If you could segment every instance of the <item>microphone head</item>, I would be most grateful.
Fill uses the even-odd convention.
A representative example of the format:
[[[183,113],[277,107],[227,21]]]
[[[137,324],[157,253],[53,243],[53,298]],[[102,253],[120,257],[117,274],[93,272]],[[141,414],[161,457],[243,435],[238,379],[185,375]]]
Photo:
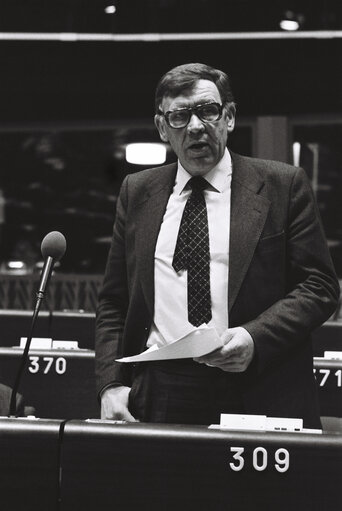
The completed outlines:
[[[41,244],[41,252],[45,261],[50,255],[54,260],[59,261],[63,256],[66,250],[66,240],[63,234],[58,231],[52,231],[45,236]]]

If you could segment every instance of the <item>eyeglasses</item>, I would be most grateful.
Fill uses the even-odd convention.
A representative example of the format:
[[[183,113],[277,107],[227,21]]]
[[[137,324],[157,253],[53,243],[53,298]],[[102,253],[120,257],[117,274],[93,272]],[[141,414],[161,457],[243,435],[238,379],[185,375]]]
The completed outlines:
[[[207,104],[198,105],[192,108],[185,108],[168,111],[165,114],[161,111],[158,113],[163,116],[170,127],[177,129],[183,128],[187,126],[190,120],[193,112],[203,123],[214,122],[220,119],[222,115],[223,106],[216,102],[206,103]]]

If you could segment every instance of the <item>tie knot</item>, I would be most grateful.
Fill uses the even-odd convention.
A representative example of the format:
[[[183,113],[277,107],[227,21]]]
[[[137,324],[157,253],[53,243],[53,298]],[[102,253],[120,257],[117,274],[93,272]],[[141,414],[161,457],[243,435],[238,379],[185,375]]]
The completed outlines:
[[[203,177],[199,176],[195,176],[190,179],[188,183],[191,189],[193,190],[197,190],[201,191],[207,188],[208,183]]]

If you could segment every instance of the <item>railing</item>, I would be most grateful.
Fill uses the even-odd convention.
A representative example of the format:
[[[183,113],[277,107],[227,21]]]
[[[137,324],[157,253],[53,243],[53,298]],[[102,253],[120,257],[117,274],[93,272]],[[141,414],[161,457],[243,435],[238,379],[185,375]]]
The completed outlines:
[[[103,277],[102,275],[73,274],[54,274],[49,284],[48,291],[42,305],[42,309],[49,310],[62,310],[69,309],[74,310],[95,311],[97,300],[98,291],[101,286]],[[0,276],[0,309],[32,310],[35,304],[39,281],[39,275],[32,274],[26,275],[11,275],[5,274]]]
[[[49,283],[48,292],[42,304],[42,310],[83,310],[89,312],[94,312],[96,308],[98,292],[102,284],[103,275],[99,274],[55,274]],[[35,274],[20,275],[0,274],[0,309],[32,310],[34,308],[39,281],[39,275]],[[342,321],[342,299],[339,305],[331,320]],[[340,281],[341,287],[342,290],[342,281]]]

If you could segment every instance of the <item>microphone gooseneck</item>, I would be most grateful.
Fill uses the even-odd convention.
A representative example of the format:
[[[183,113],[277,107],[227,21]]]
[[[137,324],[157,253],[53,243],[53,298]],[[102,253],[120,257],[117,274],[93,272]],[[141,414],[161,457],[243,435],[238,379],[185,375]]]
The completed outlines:
[[[12,391],[10,403],[9,417],[16,417],[16,398],[22,374],[26,364],[36,321],[40,308],[53,268],[55,262],[60,260],[63,256],[66,250],[66,240],[63,234],[57,231],[52,231],[45,236],[41,245],[41,251],[45,261],[40,280],[35,307],[33,314],[29,333],[21,360],[20,366],[16,378]]]

